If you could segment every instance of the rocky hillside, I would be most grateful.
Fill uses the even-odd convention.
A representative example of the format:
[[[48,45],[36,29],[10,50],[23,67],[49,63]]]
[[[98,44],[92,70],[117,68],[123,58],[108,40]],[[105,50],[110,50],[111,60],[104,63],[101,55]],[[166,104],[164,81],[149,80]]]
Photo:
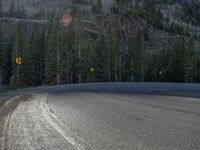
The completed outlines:
[[[27,18],[17,18],[9,17],[9,10],[11,6],[12,0],[3,0],[2,15],[0,22],[0,29],[5,40],[5,43],[12,37],[18,22],[23,25],[26,34],[30,35],[34,32],[34,28],[39,26],[48,25],[49,21],[44,21],[42,16],[38,17],[38,14],[43,15],[41,11],[44,6],[43,2],[39,0],[15,0],[16,10],[24,7],[28,15]],[[126,29],[124,29],[125,33],[127,37],[129,32],[131,32],[133,30],[146,30],[147,33],[145,41],[145,51],[151,54],[163,48],[163,46],[169,46],[176,39],[181,37],[181,35],[177,33],[174,33],[155,28],[151,25],[147,24],[145,20],[139,19],[134,19],[128,23],[132,24],[129,29],[130,31],[125,31]],[[119,22],[119,16],[115,15],[106,15],[110,10],[113,2],[104,0],[103,1],[104,14],[95,15],[91,13],[85,17],[84,22],[85,26],[84,27],[87,32],[92,34],[96,34],[100,35],[104,29],[104,25],[111,20],[114,21],[113,26]],[[170,16],[170,20],[169,23],[174,23],[183,26],[186,30],[187,26],[191,36],[197,34],[200,30],[199,26],[194,26],[192,25],[188,26],[188,24],[180,20],[180,18],[174,15],[176,10],[180,10],[181,5],[187,1],[181,1],[178,3],[173,3],[169,5],[158,5],[161,9],[164,16]],[[54,0],[49,0],[47,4],[47,11],[50,16],[57,7],[61,8],[63,11],[71,8],[72,3],[68,0],[59,0],[55,2]],[[195,41],[195,48],[198,52],[199,56],[200,48],[200,43],[197,38]],[[186,36],[186,40],[187,39],[191,38]],[[8,17],[2,17],[6,15]]]
[[[41,11],[44,11],[45,8],[47,12],[50,17],[56,8],[60,8],[62,11],[66,11],[71,8],[74,3],[73,4],[72,0],[14,0],[15,6],[16,6],[16,10],[19,10],[23,8],[27,14],[27,17],[30,18],[39,17],[37,16],[41,15]],[[1,0],[2,2],[2,12],[3,16],[9,16],[9,10],[11,7],[13,0]],[[112,5],[112,1],[110,0],[102,0],[103,12],[105,13],[109,13],[111,9]],[[87,3],[87,7],[86,5],[85,8],[91,9],[91,3]],[[76,5],[80,5],[83,3],[76,3]]]
[[[1,0],[2,2],[2,15],[5,16],[9,16],[10,10],[10,9],[14,9],[12,8],[13,6],[11,5],[15,5],[14,6],[15,11],[19,11],[23,8],[26,13],[27,17],[30,18],[38,17],[45,8],[47,12],[50,16],[54,10],[55,11],[56,8],[60,8],[64,10],[65,9],[69,8],[71,2],[70,1],[70,0],[35,0]]]

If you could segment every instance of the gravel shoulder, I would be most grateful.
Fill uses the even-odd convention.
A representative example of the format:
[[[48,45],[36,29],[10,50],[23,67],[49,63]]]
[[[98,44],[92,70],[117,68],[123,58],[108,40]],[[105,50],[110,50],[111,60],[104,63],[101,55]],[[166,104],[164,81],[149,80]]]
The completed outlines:
[[[27,101],[31,96],[27,94],[25,95],[10,96],[6,96],[0,97],[0,150],[4,150],[4,145],[6,141],[6,134],[5,132],[9,124],[9,120],[10,116],[11,115],[13,111],[17,106],[20,102],[21,101]]]

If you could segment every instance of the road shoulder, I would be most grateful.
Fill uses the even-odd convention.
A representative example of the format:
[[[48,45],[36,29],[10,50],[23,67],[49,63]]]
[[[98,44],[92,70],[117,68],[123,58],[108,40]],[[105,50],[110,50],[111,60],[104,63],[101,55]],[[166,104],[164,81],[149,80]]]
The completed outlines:
[[[21,101],[27,101],[31,96],[27,94],[23,94],[25,95],[19,95],[11,97],[1,97],[0,104],[0,150],[4,150],[4,144],[6,141],[6,130],[9,124],[9,119],[13,111],[18,105]]]

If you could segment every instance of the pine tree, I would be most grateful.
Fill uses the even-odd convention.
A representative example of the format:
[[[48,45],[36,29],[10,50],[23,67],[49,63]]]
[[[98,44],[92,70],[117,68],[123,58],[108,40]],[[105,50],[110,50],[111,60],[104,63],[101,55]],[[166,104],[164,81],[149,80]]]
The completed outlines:
[[[11,55],[12,43],[11,41],[13,40],[5,41],[3,33],[0,30],[0,65],[2,76],[2,83],[5,88],[9,88],[8,86],[10,82],[10,78],[12,69],[10,68],[12,68],[11,61]]]
[[[65,70],[65,74],[67,75],[67,79],[68,83],[72,83],[75,82],[75,76],[74,76],[76,71],[77,57],[76,50],[75,52],[74,46],[75,40],[74,42],[74,37],[75,37],[73,33],[70,33],[67,39],[67,47],[66,47],[67,49],[66,53],[65,64],[66,66],[64,70]]]
[[[1,31],[0,33],[0,92],[2,92],[3,84],[3,77],[2,73],[3,69],[3,58],[4,60],[3,54],[2,41],[1,37],[2,37]]]
[[[103,8],[102,4],[102,0],[98,0],[95,2],[94,0],[92,3],[92,12],[97,13],[102,13],[102,6]]]
[[[197,65],[196,69],[197,69],[195,73],[195,82],[200,83],[200,60],[197,61]]]
[[[195,76],[198,70],[197,65],[197,59],[194,48],[193,43],[193,41],[190,41],[186,49],[185,56],[185,82],[190,82],[190,83],[195,81]]]
[[[12,0],[10,4],[9,10],[8,14],[9,12],[9,17],[17,17],[17,12],[15,0]]]
[[[96,9],[97,13],[101,13],[102,11],[102,6],[103,8],[102,4],[102,0],[97,0]]]
[[[1,18],[2,10],[2,0],[0,0],[0,16]]]
[[[26,55],[25,52],[26,50],[25,45],[25,41],[24,37],[23,32],[19,23],[17,25],[15,34],[13,42],[12,53],[12,66],[13,70],[11,80],[11,88],[17,88],[25,86],[26,79],[25,76],[24,67],[25,69],[25,59]],[[21,65],[17,65],[15,61],[16,61],[16,57],[21,57],[22,59],[22,63]]]
[[[175,41],[170,50],[170,55],[171,57],[169,61],[169,75],[168,75],[170,79],[170,81],[175,82],[184,82],[184,56],[183,56],[185,52],[185,50],[183,42],[182,43],[180,39],[179,39]]]
[[[18,8],[18,18],[25,19],[27,18],[27,13],[25,9],[24,5],[20,8]]]
[[[82,81],[82,77],[83,69],[82,69],[84,64],[83,63],[82,54],[82,50],[84,43],[83,45],[84,38],[83,40],[84,34],[84,26],[83,22],[82,9],[78,7],[76,10],[75,14],[74,15],[74,26],[75,30],[74,35],[75,33],[74,42],[75,42],[74,49],[77,50],[77,54],[78,64],[76,64],[76,66],[78,74],[78,82],[81,83]]]
[[[154,75],[156,80],[158,81],[165,82],[170,81],[169,76],[169,71],[170,73],[169,68],[170,52],[168,47],[163,46],[163,48],[158,52],[157,52],[155,60],[156,60],[156,73]]]
[[[44,49],[45,49],[44,45],[45,39],[44,34],[44,28],[38,28],[33,34],[31,44],[31,49],[30,53],[32,66],[31,68],[32,78],[32,83],[34,86],[39,85],[41,85],[43,82],[44,74],[43,76],[44,70]]]
[[[97,66],[95,64],[97,56],[96,51],[96,43],[94,39],[89,42],[92,42],[92,44],[90,44],[89,49],[88,61],[89,67],[89,75],[90,73],[89,80],[90,82],[94,82],[95,80],[96,69],[94,72],[91,72],[90,68],[93,67]]]
[[[106,81],[111,82],[112,78],[112,57],[114,41],[113,40],[113,32],[111,23],[110,21],[106,23],[104,29],[105,27],[105,31],[106,31],[104,36],[105,40],[105,45],[107,54],[107,58],[106,56],[107,60],[106,62],[107,64],[107,72],[106,70],[107,74],[108,80]]]
[[[59,84],[60,82],[60,49],[61,51],[60,44],[60,40],[61,28],[60,19],[59,10],[57,9],[53,18],[50,25],[50,29],[49,31],[47,44],[47,48],[45,56],[45,83],[50,84]]]
[[[95,74],[95,79],[96,79],[95,81],[99,82],[103,82],[107,81],[107,62],[108,58],[107,60],[108,55],[107,50],[108,50],[106,46],[106,42],[103,34],[100,38],[96,45],[95,52],[95,69],[96,67]]]
[[[128,57],[130,69],[131,81],[142,81],[142,58],[143,60],[142,51],[142,46],[141,33],[139,32],[135,33],[137,34],[133,34],[129,42]]]
[[[121,28],[119,27],[117,27],[116,32],[115,46],[114,59],[114,69],[115,79],[116,83],[117,81],[121,82],[122,80],[122,75],[124,67],[123,63],[124,55],[124,48],[125,46],[124,39]]]

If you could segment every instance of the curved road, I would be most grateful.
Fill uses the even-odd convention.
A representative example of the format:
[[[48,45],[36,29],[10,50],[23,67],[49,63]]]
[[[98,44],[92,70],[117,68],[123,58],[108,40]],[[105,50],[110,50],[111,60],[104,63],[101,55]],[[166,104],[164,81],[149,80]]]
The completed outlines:
[[[137,83],[104,83],[100,84],[65,85],[46,88],[42,88],[30,89],[24,92],[33,94],[30,100],[21,102],[10,117],[7,133],[7,139],[5,145],[5,149],[12,150],[99,150],[188,150],[200,150],[200,84],[179,84]]]

